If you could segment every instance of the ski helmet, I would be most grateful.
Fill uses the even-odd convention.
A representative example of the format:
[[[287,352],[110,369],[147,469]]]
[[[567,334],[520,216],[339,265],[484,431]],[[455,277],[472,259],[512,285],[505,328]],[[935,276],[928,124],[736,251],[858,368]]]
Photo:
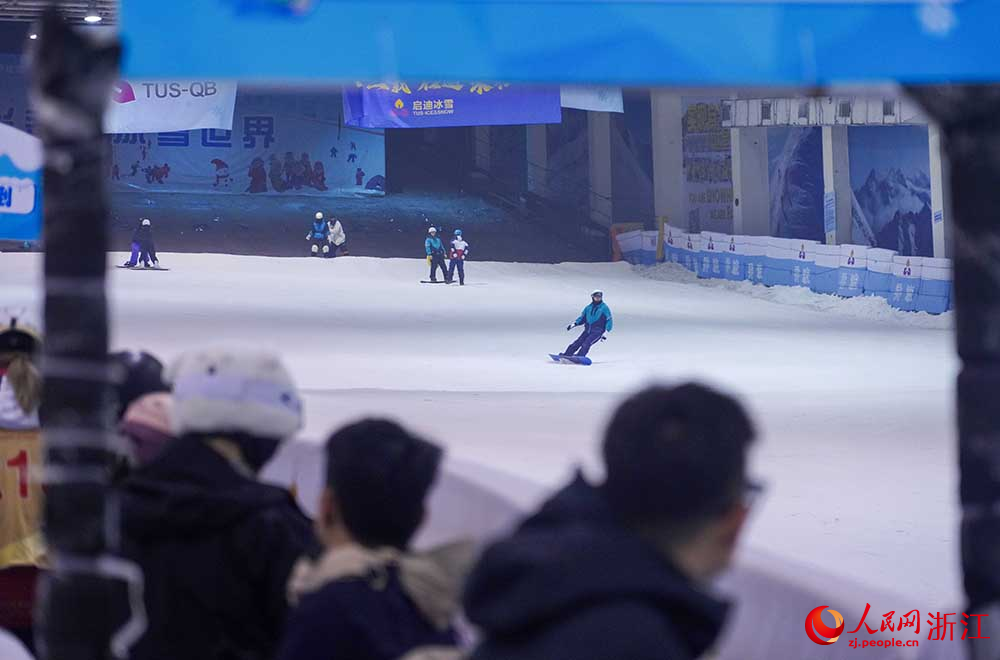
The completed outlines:
[[[172,382],[174,402],[172,429],[176,436],[193,433],[202,434],[214,433],[242,435],[254,438],[280,440],[290,436],[301,428],[303,419],[302,401],[288,371],[275,354],[259,351],[217,349],[188,352],[180,357],[168,370],[168,380]]]
[[[603,290],[599,289],[596,289],[592,291],[591,296],[592,297],[598,296],[603,297]]]
[[[142,220],[142,226],[151,226],[151,222],[150,219],[146,218],[145,218],[143,219]]]
[[[437,229],[433,226],[428,229],[428,233],[431,234],[435,234],[437,233]]]
[[[323,220],[324,216],[322,212],[317,211],[314,216],[316,220]]]
[[[37,352],[41,345],[41,334],[37,326],[22,314],[7,312],[0,319],[3,324],[0,328],[0,352],[7,353],[20,353],[33,354]]]
[[[462,231],[461,229],[457,229],[454,231],[454,235],[457,237],[461,237],[462,235]]]

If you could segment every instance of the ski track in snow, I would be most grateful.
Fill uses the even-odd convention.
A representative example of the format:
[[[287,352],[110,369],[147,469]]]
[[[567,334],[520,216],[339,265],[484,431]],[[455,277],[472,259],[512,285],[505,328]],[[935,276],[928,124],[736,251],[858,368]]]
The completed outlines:
[[[641,269],[622,264],[565,264],[467,263],[467,287],[419,285],[428,273],[424,259],[288,259],[218,255],[161,254],[167,272],[110,271],[114,348],[146,348],[168,360],[190,347],[240,344],[269,347],[283,354],[308,403],[304,438],[319,442],[333,426],[372,412],[395,417],[447,445],[454,459],[484,465],[545,486],[558,486],[577,464],[597,474],[599,440],[608,413],[623,393],[651,381],[693,378],[737,390],[749,404],[759,424],[760,440],[752,458],[752,472],[767,482],[767,492],[754,511],[745,541],[752,547],[892,592],[923,599],[927,608],[961,602],[957,532],[958,514],[953,392],[958,363],[953,350],[950,313],[939,317],[899,312],[877,299],[844,300],[799,289],[699,280],[671,264]],[[565,331],[598,286],[615,315],[615,331],[592,351],[593,367],[554,365],[545,354],[562,350],[578,334]],[[40,300],[41,255],[0,253],[0,307]],[[527,495],[510,494],[523,505],[533,504]],[[125,254],[110,254],[109,263],[124,262]]]

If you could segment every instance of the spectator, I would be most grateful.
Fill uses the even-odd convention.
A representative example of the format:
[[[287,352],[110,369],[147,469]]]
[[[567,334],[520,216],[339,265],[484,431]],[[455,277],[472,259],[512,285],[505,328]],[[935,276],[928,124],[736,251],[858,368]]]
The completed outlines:
[[[182,356],[167,374],[174,387],[172,429],[176,438],[152,462],[136,469],[122,484],[122,524],[124,552],[144,569],[148,629],[131,652],[131,660],[246,658],[271,658],[276,648],[287,615],[286,586],[295,560],[318,549],[309,521],[286,490],[258,482],[256,476],[281,443],[302,426],[302,403],[285,367],[271,354],[233,351],[197,351]]]
[[[579,475],[508,538],[487,549],[468,581],[465,597],[466,614],[482,631],[484,640],[472,657],[476,660],[603,660],[688,659],[702,656],[714,643],[726,618],[727,605],[705,592],[706,582],[729,564],[748,510],[748,494],[758,489],[746,477],[746,454],[755,434],[748,415],[735,399],[694,383],[673,387],[651,387],[632,396],[619,407],[606,431],[603,448],[607,479],[601,486],[591,486]]]
[[[41,347],[41,335],[37,328],[22,316],[6,313],[0,322],[0,425],[0,511],[0,628],[7,628],[30,647],[32,640],[32,613],[38,574],[45,561],[45,551],[41,529],[42,505],[42,483],[33,474],[43,463],[38,413],[42,394],[42,380],[35,363],[35,357]]]
[[[110,354],[112,364],[116,366],[119,372],[117,381],[118,405],[116,417],[120,420],[131,403],[146,394],[157,392],[168,392],[171,388],[164,382],[163,373],[163,364],[154,356],[144,351],[123,351]]]
[[[173,401],[170,393],[158,392],[141,396],[129,406],[119,427],[121,433],[129,442],[132,458],[137,465],[147,464],[162,452],[166,445],[173,440],[170,418],[172,413]]]
[[[347,658],[351,660],[388,660],[405,657],[456,657],[458,638],[452,624],[458,609],[461,583],[471,558],[471,546],[460,542],[422,555],[408,552],[409,543],[424,519],[426,496],[437,475],[442,454],[440,447],[413,436],[395,423],[381,420],[365,420],[337,431],[327,442],[327,483],[321,499],[317,527],[326,552],[316,561],[303,560],[296,568],[289,586],[290,599],[299,604],[291,617],[279,659],[288,660]]]

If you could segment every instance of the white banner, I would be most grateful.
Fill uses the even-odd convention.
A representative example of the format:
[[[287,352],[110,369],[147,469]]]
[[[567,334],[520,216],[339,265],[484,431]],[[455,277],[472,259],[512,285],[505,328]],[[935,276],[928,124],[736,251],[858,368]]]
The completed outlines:
[[[594,111],[624,113],[622,89],[618,87],[561,86],[561,106],[571,108]]]
[[[206,81],[132,81],[120,80],[116,84],[111,103],[105,115],[104,124],[105,132],[113,134],[134,133],[153,133],[208,129],[232,130],[237,87],[236,82]]]

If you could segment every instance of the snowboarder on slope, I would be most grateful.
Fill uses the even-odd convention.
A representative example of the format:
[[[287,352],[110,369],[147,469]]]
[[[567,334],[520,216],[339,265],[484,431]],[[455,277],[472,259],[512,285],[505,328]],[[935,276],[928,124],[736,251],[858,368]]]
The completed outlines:
[[[129,260],[123,265],[126,267],[135,267],[141,259],[145,268],[149,268],[152,262],[153,267],[159,266],[152,235],[151,222],[148,218],[142,218],[140,223],[133,232],[131,243],[131,247],[132,251]]]
[[[451,243],[449,268],[446,281],[453,282],[456,269],[458,270],[460,285],[464,285],[464,261],[468,253],[468,243],[463,240],[462,229],[456,229],[454,233],[455,238]]]
[[[427,257],[427,261],[430,266],[430,282],[437,282],[436,275],[437,268],[440,267],[441,273],[446,282],[450,282],[447,269],[444,261],[445,249],[443,242],[437,235],[437,231],[435,227],[431,227],[427,230],[429,235],[425,241],[425,249]]]
[[[567,326],[567,331],[571,331],[575,327],[584,325],[586,330],[560,355],[569,356],[575,355],[581,357],[586,356],[592,346],[597,342],[604,339],[604,333],[612,331],[613,323],[611,310],[603,301],[603,291],[598,289],[591,293],[592,300],[591,304],[584,308],[579,317],[571,324]]]
[[[311,252],[312,256],[320,256],[321,252],[324,256],[329,256],[330,246],[328,240],[329,232],[329,228],[322,212],[316,212],[314,221],[305,239],[311,242]]]

